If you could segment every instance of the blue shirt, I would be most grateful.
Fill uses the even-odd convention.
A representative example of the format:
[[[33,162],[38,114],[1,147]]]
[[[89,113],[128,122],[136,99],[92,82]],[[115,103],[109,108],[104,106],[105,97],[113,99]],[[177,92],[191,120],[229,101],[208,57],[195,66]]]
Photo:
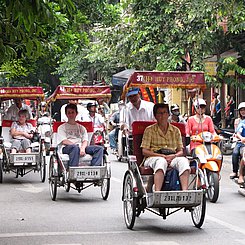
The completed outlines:
[[[237,128],[236,132],[240,132],[242,137],[245,137],[245,119],[244,119],[240,121]]]

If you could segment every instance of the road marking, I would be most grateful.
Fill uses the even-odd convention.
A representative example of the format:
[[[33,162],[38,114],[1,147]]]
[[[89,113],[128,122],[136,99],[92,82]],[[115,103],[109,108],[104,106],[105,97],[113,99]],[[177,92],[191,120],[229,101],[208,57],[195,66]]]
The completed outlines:
[[[88,232],[70,231],[65,231],[61,232],[32,232],[14,233],[2,233],[0,234],[0,238],[4,238],[21,237],[27,237],[46,236],[62,236],[79,235],[95,235],[114,234],[124,234],[131,233],[132,235],[132,231],[108,231],[92,232]],[[148,231],[136,231],[142,233]]]
[[[35,187],[33,184],[29,183],[25,183],[27,184],[22,184],[23,187],[17,188],[15,189],[18,190],[32,193],[38,193],[42,192],[44,188],[40,187]]]
[[[141,245],[149,245],[147,244],[154,245],[179,245],[181,244],[173,241],[150,241],[148,242],[136,242],[136,244]]]
[[[241,234],[245,235],[245,230],[239,227],[226,222],[221,220],[208,215],[207,216],[206,215],[207,219],[211,220],[210,221],[218,223],[220,225],[232,230],[236,232],[243,233]]]

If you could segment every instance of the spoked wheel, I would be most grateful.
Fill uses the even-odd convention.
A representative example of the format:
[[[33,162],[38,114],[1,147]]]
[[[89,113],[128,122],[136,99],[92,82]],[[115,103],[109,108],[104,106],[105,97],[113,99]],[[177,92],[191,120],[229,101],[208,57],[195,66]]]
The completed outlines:
[[[103,180],[102,178],[101,189],[101,193],[103,200],[107,200],[108,196],[109,196],[110,186],[110,178],[104,178]]]
[[[209,185],[208,189],[207,190],[207,196],[210,201],[214,203],[217,201],[219,194],[219,177],[217,172],[208,171],[207,173],[207,177]]]
[[[192,220],[195,226],[195,227],[199,228],[203,225],[205,217],[206,209],[206,197],[204,193],[203,196],[202,202],[199,206],[193,207],[192,211],[191,209],[191,214]]]
[[[39,162],[40,166],[40,174],[41,182],[43,182],[44,184],[46,177],[46,164],[45,155],[44,157],[41,153],[40,160],[40,164]]]
[[[51,156],[50,160],[49,169],[49,188],[51,197],[54,202],[56,200],[57,192],[58,176],[56,176],[54,166],[54,161],[56,160],[54,156]]]
[[[128,229],[132,229],[134,225],[136,216],[136,203],[137,201],[135,196],[134,198],[133,187],[133,181],[132,176],[128,173],[127,172],[124,178],[123,191],[123,200],[124,218],[125,222]]]
[[[71,184],[72,183],[68,182],[66,183],[65,184],[65,191],[68,192],[70,191]]]
[[[0,163],[0,183],[4,182],[3,181],[3,161],[1,158]]]

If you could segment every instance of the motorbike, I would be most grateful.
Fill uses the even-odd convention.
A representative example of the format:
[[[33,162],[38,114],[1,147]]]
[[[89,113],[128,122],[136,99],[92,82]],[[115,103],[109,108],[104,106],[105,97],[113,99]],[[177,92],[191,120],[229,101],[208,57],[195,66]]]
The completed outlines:
[[[223,158],[221,151],[217,145],[216,145],[221,139],[219,135],[214,135],[209,132],[203,132],[199,134],[191,137],[191,141],[202,143],[195,148],[195,157],[197,160],[200,169],[203,171],[205,182],[207,192],[206,193],[207,197],[210,201],[214,203],[218,200],[219,194],[219,189],[220,171],[222,166]]]
[[[234,129],[218,129],[220,130],[216,131],[220,136],[222,136],[220,141],[218,145],[223,155],[231,155],[236,144],[236,140],[237,141],[235,136]]]

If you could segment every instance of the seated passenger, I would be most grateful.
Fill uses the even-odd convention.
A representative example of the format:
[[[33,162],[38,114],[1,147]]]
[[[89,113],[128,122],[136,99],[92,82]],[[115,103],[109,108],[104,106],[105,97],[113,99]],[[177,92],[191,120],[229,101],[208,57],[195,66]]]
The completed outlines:
[[[30,133],[33,131],[34,133],[35,129],[31,123],[26,123],[28,112],[27,110],[20,110],[18,114],[18,116],[19,120],[17,122],[13,122],[11,126],[10,133],[13,139],[12,141],[11,152],[11,153],[15,153],[20,151],[21,150],[25,150],[26,153],[30,153],[31,151],[31,140],[33,137],[33,133]]]
[[[154,177],[155,191],[160,191],[164,182],[164,176],[166,173],[168,167],[170,167],[178,169],[179,173],[182,190],[188,190],[188,182],[190,169],[189,162],[187,158],[183,157],[183,145],[180,130],[176,127],[172,125],[168,122],[168,118],[170,114],[169,108],[168,104],[161,103],[154,105],[153,113],[158,123],[149,126],[145,129],[141,145],[143,154],[145,157],[144,166],[150,166],[154,171]],[[161,149],[172,151],[170,155],[157,153]]]
[[[79,166],[79,160],[80,156],[84,156],[86,154],[92,155],[91,166],[98,166],[102,165],[104,147],[100,146],[92,145],[88,146],[88,136],[87,131],[85,127],[76,122],[76,117],[78,113],[77,106],[74,104],[69,104],[65,107],[65,111],[68,121],[58,127],[58,131],[57,133],[58,137],[57,140],[58,144],[63,144],[62,153],[69,155],[69,166]]]

